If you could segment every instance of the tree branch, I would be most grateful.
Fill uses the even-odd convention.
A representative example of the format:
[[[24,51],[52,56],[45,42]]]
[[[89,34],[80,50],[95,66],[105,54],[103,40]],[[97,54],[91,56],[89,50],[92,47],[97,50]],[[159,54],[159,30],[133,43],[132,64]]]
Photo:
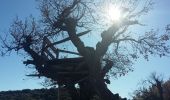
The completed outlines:
[[[110,44],[114,42],[112,41],[114,41],[122,34],[127,30],[128,26],[134,25],[137,24],[141,24],[136,20],[131,20],[123,19],[125,20],[121,20],[123,21],[117,24],[113,24],[108,30],[103,32],[102,34],[101,32],[102,41],[97,43],[96,48],[96,53],[98,56],[99,57],[105,56],[104,55],[107,51]],[[118,30],[122,28],[125,27],[121,32],[117,33],[117,34],[116,36],[116,32],[120,31]]]
[[[62,40],[52,43],[49,45],[48,45],[42,49],[47,49],[47,48],[52,46],[55,45],[65,42],[70,40],[70,37],[69,37],[67,38],[66,38]],[[76,35],[78,36],[78,37],[86,34],[90,32],[92,30],[89,30],[82,32]]]
[[[26,64],[26,66],[30,64],[36,65],[35,64],[34,60],[26,60],[28,61],[23,61],[23,64]]]
[[[97,43],[96,48],[96,53],[98,57],[102,57],[106,52],[107,51],[109,46],[112,42],[112,39],[114,38],[112,38],[114,34],[118,31],[119,27],[115,25],[112,25],[108,30],[103,32],[102,34],[101,32],[102,41]]]
[[[111,69],[114,64],[113,61],[106,59],[106,64],[103,69],[102,72],[102,74],[103,78],[106,74],[107,73],[108,73],[110,69]]]
[[[76,33],[76,27],[77,21],[76,23],[75,19],[71,18],[67,18],[69,19],[65,20],[65,22],[67,29],[68,34],[70,38],[70,39],[74,45],[77,49],[79,53],[83,56],[87,55],[86,54],[86,49],[84,44],[80,39]]]

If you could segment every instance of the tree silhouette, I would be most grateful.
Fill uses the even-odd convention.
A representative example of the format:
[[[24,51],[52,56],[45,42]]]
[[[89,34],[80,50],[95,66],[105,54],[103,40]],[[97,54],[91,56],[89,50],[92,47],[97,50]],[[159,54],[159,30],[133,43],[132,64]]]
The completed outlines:
[[[155,74],[157,73],[152,73],[149,79],[146,80],[142,83],[146,83],[143,85],[144,86],[140,88],[134,92],[133,100],[168,100],[170,99],[169,92],[170,88],[169,86],[170,82],[169,80],[165,81],[164,81],[162,76],[160,75]]]
[[[141,55],[148,60],[148,55],[159,55],[160,57],[165,56],[169,53],[169,48],[166,43],[169,39],[169,26],[167,26],[167,31],[163,34],[158,35],[156,30],[149,31],[142,35],[138,34],[132,34],[133,32],[128,30],[129,27],[135,25],[143,25],[138,20],[140,16],[146,14],[152,7],[153,3],[149,0],[147,0],[141,3],[135,0],[119,1],[115,1],[107,0],[103,1],[97,0],[37,0],[39,4],[39,8],[41,13],[41,18],[37,21],[32,17],[23,21],[16,18],[10,28],[9,32],[9,36],[1,38],[3,45],[2,44],[1,54],[4,55],[9,53],[14,50],[25,55],[25,52],[28,56],[28,60],[23,63],[29,65],[34,65],[37,72],[38,73],[29,75],[30,76],[44,76],[51,79],[57,84],[62,87],[66,87],[70,93],[73,100],[89,100],[96,95],[102,99],[111,100],[118,100],[119,96],[112,93],[107,87],[106,83],[110,83],[109,76],[117,77],[118,76],[124,75],[128,72],[134,70],[131,66],[136,59]],[[118,6],[121,10],[121,20],[117,21],[106,21],[106,13],[103,12],[103,8],[105,4],[112,4]],[[102,38],[93,46],[87,46],[84,38],[79,37],[88,33],[96,34]],[[79,84],[80,92],[79,94],[75,86],[77,83]],[[76,50],[70,51],[73,46],[69,46],[71,41]],[[68,50],[62,49],[66,43],[68,46]],[[64,54],[67,53],[71,55],[65,56]],[[93,37],[94,41],[97,37]]]

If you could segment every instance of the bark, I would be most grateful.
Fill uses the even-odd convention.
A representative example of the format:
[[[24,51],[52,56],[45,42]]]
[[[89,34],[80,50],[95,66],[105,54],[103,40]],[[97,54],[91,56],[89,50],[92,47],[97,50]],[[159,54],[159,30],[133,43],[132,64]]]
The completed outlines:
[[[101,99],[104,100],[119,100],[119,96],[115,95],[108,89],[106,84],[105,83],[103,79],[100,79],[95,82],[97,83],[95,83],[98,88],[98,90],[100,94]]]
[[[77,35],[76,32],[76,21],[72,18],[68,18],[65,22],[67,29],[68,34],[70,38],[70,39],[77,49],[80,54],[85,58],[85,61],[87,65],[89,72],[88,80],[85,82],[84,80],[83,83],[80,83],[80,95],[81,100],[89,100],[96,94],[103,100],[119,100],[119,96],[117,97],[108,89],[106,83],[105,85],[104,77],[107,72],[102,73],[101,64],[101,62],[100,62],[107,50],[109,45],[112,43],[112,39],[113,33],[115,33],[118,29],[118,27],[114,26],[108,29],[105,34],[103,33],[102,41],[97,44],[96,49],[96,51],[94,48],[90,47],[85,47],[84,43],[83,43]],[[104,71],[108,71],[110,70],[106,70]],[[108,68],[110,68],[109,66]]]
[[[25,51],[29,54],[30,54],[30,55],[33,59],[33,61],[29,60],[28,60],[25,62],[22,63],[29,64],[34,64],[36,69],[40,74],[44,74],[45,73],[43,67],[41,66],[45,63],[45,59],[44,59],[33,50],[30,48],[31,42],[32,42],[31,39],[33,37],[27,36],[25,40],[27,40],[23,43],[23,47]]]
[[[95,94],[95,92],[92,86],[92,84],[91,86],[89,80],[84,80],[86,81],[83,81],[79,83],[80,89],[80,100],[90,100]]]
[[[90,100],[96,95],[102,100],[120,100],[119,96],[117,93],[116,95],[111,92],[107,87],[107,85],[106,85],[104,80],[102,79],[94,79],[97,80],[92,82],[91,80],[85,81],[79,84],[80,86],[80,100]]]
[[[80,100],[80,98],[79,94],[77,90],[73,84],[69,85],[67,85],[66,88],[67,88],[69,93],[71,96],[72,100]]]
[[[156,80],[156,85],[159,93],[160,99],[160,100],[164,100],[163,93],[163,89],[161,81]]]

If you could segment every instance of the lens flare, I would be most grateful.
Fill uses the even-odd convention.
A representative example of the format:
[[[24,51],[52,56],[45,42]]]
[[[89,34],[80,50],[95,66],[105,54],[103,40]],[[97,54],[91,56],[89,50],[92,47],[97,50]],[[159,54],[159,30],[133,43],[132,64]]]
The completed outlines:
[[[110,6],[107,11],[108,18],[113,21],[119,21],[121,17],[121,13],[120,9],[116,7]]]

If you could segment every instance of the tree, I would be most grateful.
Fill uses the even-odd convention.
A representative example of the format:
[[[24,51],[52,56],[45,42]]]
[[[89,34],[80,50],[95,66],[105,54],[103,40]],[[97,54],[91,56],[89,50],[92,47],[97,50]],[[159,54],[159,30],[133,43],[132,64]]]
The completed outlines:
[[[169,86],[170,82],[169,84],[170,81],[169,80],[165,81],[164,81],[162,76],[160,75],[155,74],[157,73],[152,73],[149,79],[148,79],[143,82],[143,84],[144,82],[143,87],[140,88],[134,92],[133,100],[168,100],[170,99],[169,94],[170,93],[169,90],[170,90]]]
[[[143,35],[135,34],[137,35],[129,35],[133,33],[127,29],[134,25],[143,25],[137,19],[142,15],[146,14],[151,9],[153,4],[151,0],[146,0],[145,2],[139,3],[139,1],[133,0],[123,0],[117,1],[107,0],[103,1],[97,0],[37,0],[39,3],[39,7],[41,14],[41,18],[38,22],[32,17],[24,21],[20,20],[17,17],[14,21],[9,31],[9,37],[1,38],[3,44],[2,47],[3,48],[1,54],[3,55],[9,53],[13,50],[22,53],[27,53],[29,60],[23,62],[27,65],[34,65],[36,70],[37,70],[37,74],[29,75],[30,76],[44,76],[52,80],[60,86],[65,86],[69,91],[72,97],[72,99],[77,100],[79,99],[84,100],[89,100],[96,95],[102,99],[111,100],[115,100],[119,99],[119,96],[113,94],[107,87],[106,83],[110,82],[108,78],[110,76],[116,77],[122,75],[124,75],[128,72],[133,70],[131,66],[133,62],[142,54],[147,61],[149,55],[153,55],[166,56],[169,52],[169,48],[166,43],[169,39],[169,34],[168,30],[169,26],[167,26],[167,33],[158,35],[156,30],[152,30],[147,32]],[[102,5],[116,5],[116,7],[121,9],[122,14],[119,21],[111,20],[109,21],[105,20],[107,14],[101,9],[105,6]],[[83,39],[79,37],[90,32],[93,34],[98,34],[101,36],[101,40],[97,42],[95,46],[87,46],[83,40]],[[58,47],[62,48],[62,43],[69,41],[70,39],[78,53],[64,50],[57,48],[57,50],[55,45],[59,44]],[[79,55],[79,57],[74,56],[70,55],[66,56],[59,55],[59,52],[69,53]],[[80,88],[80,94],[75,87],[75,83],[78,83]],[[76,57],[74,58],[68,58],[70,57]]]

